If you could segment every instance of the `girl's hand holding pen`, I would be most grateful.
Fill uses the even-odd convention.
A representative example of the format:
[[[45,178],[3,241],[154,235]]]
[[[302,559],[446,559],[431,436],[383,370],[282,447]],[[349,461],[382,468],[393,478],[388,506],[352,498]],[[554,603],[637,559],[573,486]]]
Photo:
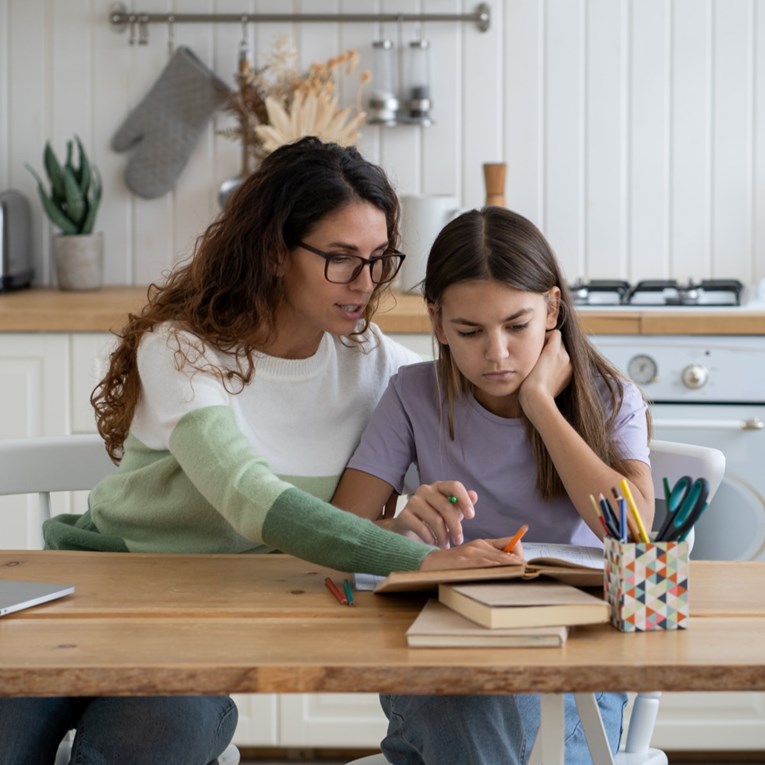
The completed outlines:
[[[465,519],[472,519],[475,515],[474,503],[478,500],[476,492],[467,490],[459,481],[442,481],[431,484],[422,484],[410,498],[405,507],[392,522],[389,528],[398,533],[415,536],[426,543],[447,549],[452,545],[461,545],[464,539],[461,523]]]

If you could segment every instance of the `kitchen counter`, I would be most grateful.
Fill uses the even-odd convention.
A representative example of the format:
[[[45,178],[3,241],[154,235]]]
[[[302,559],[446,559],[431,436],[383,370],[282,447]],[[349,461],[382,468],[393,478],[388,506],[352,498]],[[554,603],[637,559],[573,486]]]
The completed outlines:
[[[123,326],[128,312],[138,312],[146,301],[146,287],[106,287],[93,292],[68,292],[50,288],[35,288],[0,294],[0,332],[98,332],[117,331]],[[765,335],[765,311],[747,308],[697,308],[672,309],[650,308],[580,308],[579,314],[587,331],[594,334]],[[376,316],[376,321],[387,333],[430,333],[430,324],[421,296],[398,293],[384,302]]]

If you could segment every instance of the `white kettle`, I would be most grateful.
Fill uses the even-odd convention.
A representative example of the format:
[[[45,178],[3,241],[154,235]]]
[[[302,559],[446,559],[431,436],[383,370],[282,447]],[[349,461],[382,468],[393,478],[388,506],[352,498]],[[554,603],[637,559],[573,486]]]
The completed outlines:
[[[438,234],[445,225],[462,212],[458,205],[456,197],[448,195],[402,195],[401,200],[401,233],[402,237],[401,250],[406,256],[400,278],[401,289],[405,291],[421,291],[421,284],[425,277],[427,260],[430,249]]]

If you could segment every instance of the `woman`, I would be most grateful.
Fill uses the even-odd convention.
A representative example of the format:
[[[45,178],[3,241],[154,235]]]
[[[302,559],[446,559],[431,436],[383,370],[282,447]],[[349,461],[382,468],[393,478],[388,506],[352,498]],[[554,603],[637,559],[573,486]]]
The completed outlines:
[[[193,258],[177,267],[163,286],[152,286],[145,310],[128,318],[105,376],[93,394],[99,431],[120,470],[92,489],[86,514],[58,516],[45,524],[44,537],[49,548],[112,551],[232,553],[280,550],[337,569],[385,574],[389,571],[506,564],[503,540],[479,541],[467,548],[444,551],[402,537],[327,505],[347,460],[388,379],[399,366],[418,358],[382,335],[370,321],[382,289],[395,275],[404,257],[397,251],[399,203],[384,173],[354,150],[308,138],[275,151],[230,199],[225,211],[200,237]],[[73,761],[85,763],[209,763],[227,746],[236,726],[236,708],[229,697],[133,699],[21,699],[0,701],[0,740],[13,765],[50,762],[66,729],[78,728],[72,751]]]
[[[599,545],[604,532],[589,495],[608,495],[625,475],[648,528],[653,516],[653,487],[649,462],[647,406],[639,390],[599,355],[581,328],[554,252],[539,230],[529,220],[504,208],[489,207],[465,213],[446,226],[434,243],[428,259],[424,289],[439,352],[438,360],[402,368],[391,380],[340,483],[332,502],[361,516],[375,520],[392,490],[401,491],[406,470],[415,462],[423,483],[397,518],[378,523],[444,547],[529,525],[526,541]],[[383,749],[389,761],[408,765],[445,762],[524,764],[539,723],[538,697],[522,695],[473,697],[423,696],[383,696],[382,703],[390,722]],[[573,699],[567,696],[566,763],[590,762]],[[619,746],[624,694],[599,694],[598,701],[612,748]]]

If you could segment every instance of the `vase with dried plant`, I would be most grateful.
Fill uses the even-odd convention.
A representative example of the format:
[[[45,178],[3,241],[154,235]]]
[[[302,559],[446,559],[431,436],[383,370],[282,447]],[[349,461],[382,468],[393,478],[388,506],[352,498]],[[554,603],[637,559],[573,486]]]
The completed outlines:
[[[254,68],[245,49],[241,49],[236,77],[237,88],[231,92],[222,108],[235,117],[235,124],[218,132],[223,135],[239,142],[241,146],[241,165],[239,174],[234,178],[224,181],[219,190],[219,202],[222,208],[230,194],[247,178],[257,162],[280,146],[308,135],[314,135],[325,141],[354,146],[359,140],[359,129],[367,116],[361,106],[361,91],[371,77],[368,71],[360,72],[355,106],[340,108],[337,90],[338,75],[352,76],[359,64],[358,54],[352,49],[321,63],[313,63],[306,72],[296,67],[297,53],[287,37],[280,37],[275,42],[272,50],[262,57],[262,65]]]

